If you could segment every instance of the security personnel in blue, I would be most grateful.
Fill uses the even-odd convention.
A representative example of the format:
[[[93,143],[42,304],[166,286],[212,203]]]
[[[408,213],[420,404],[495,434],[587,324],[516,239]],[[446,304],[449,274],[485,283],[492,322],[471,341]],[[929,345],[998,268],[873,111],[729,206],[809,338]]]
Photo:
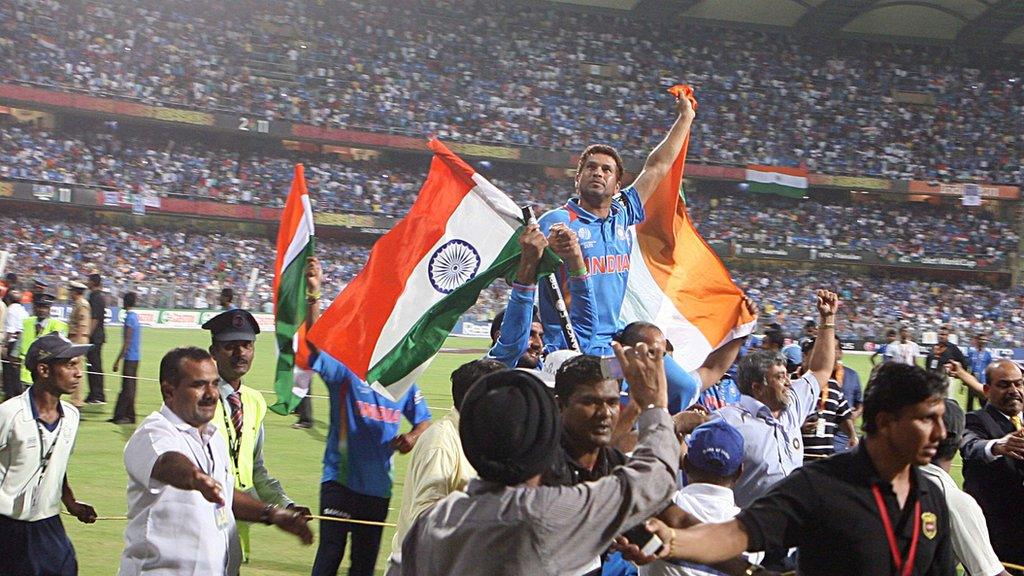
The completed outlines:
[[[74,446],[79,423],[79,412],[71,403],[61,400],[61,396],[72,393],[81,383],[83,372],[83,357],[92,345],[76,345],[60,334],[52,333],[36,339],[25,353],[24,362],[32,377],[33,385],[25,392],[0,405],[0,544],[0,576],[75,575],[78,571],[75,552],[60,519],[60,508],[62,501],[68,512],[82,522],[91,523],[96,520],[96,511],[90,505],[77,501],[66,474],[68,462]]]
[[[324,516],[381,523],[386,519],[393,486],[393,455],[396,450],[403,454],[410,453],[420,436],[430,425],[430,412],[417,385],[413,384],[404,396],[393,400],[376,391],[343,364],[310,344],[310,367],[320,375],[328,389],[331,415],[324,455],[320,494],[320,514]],[[344,556],[348,535],[352,535],[352,555],[349,576],[372,576],[380,547],[383,526],[321,520],[320,525],[320,540],[312,571],[313,576],[335,576]],[[307,270],[307,290],[314,294],[321,292],[323,284],[322,266],[316,257],[309,259]],[[307,332],[320,316],[319,300],[311,297],[308,301]],[[399,433],[402,416],[413,425],[409,432]]]
[[[234,476],[236,488],[267,504],[296,509],[300,513],[309,515],[309,508],[299,507],[288,497],[279,481],[270,474],[265,464],[263,450],[265,438],[264,420],[267,413],[266,401],[260,392],[242,384],[242,379],[249,371],[253,363],[255,338],[260,329],[254,317],[246,310],[232,309],[221,313],[203,324],[202,328],[211,332],[212,342],[209,351],[217,363],[220,398],[213,418],[218,430],[228,446],[230,469]],[[237,529],[244,561],[249,559],[249,523],[239,523]]]
[[[835,576],[912,575],[953,576],[955,570],[950,533],[950,515],[942,489],[927,479],[918,467],[928,465],[946,436],[944,422],[946,378],[913,365],[884,364],[866,388],[864,403],[864,430],[867,438],[855,450],[808,464],[774,486],[767,494],[742,510],[735,519],[721,523],[708,523],[682,529],[669,529],[659,521],[651,521],[647,527],[668,544],[659,554],[664,557],[703,563],[721,562],[743,551],[758,551],[772,546],[799,547],[799,574],[809,576]]]
[[[51,308],[56,299],[53,295],[37,291],[33,296],[33,306],[32,315],[24,320],[20,341],[20,348],[23,359],[29,348],[36,339],[48,333],[57,332],[66,336],[68,332],[68,325],[62,321],[50,317]],[[23,363],[21,373],[21,379],[24,385],[31,385],[32,377],[31,370]]]
[[[689,98],[683,97],[676,100],[677,118],[664,139],[649,155],[642,170],[630,186],[621,190],[624,168],[618,152],[610,146],[599,144],[588,146],[580,156],[575,177],[575,195],[562,206],[546,213],[538,221],[545,237],[560,227],[566,227],[578,236],[586,270],[568,270],[564,265],[557,275],[563,285],[568,276],[588,273],[595,293],[597,322],[592,347],[583,352],[600,355],[610,355],[612,337],[625,326],[620,316],[629,274],[633,237],[629,228],[645,220],[644,204],[667,174],[681,150],[695,116],[694,108]],[[540,299],[540,311],[544,326],[544,338],[548,351],[568,348],[553,301],[544,294]]]

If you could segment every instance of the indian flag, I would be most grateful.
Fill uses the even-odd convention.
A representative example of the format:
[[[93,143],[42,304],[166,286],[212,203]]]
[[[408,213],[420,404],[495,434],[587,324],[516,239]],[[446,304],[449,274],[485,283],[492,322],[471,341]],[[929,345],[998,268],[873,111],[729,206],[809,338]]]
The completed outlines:
[[[275,412],[284,415],[294,411],[300,400],[308,394],[312,373],[307,367],[308,350],[305,343],[305,323],[307,315],[306,291],[307,283],[305,274],[306,260],[314,254],[314,220],[305,181],[303,164],[296,165],[290,192],[282,216],[277,239],[277,250],[273,287],[277,357],[275,386],[278,401],[269,407]]]
[[[641,320],[651,322],[659,326],[674,346],[674,358],[686,371],[697,369],[712,351],[734,339],[751,334],[756,324],[756,318],[749,314],[742,302],[743,293],[733,282],[723,263],[698,233],[687,212],[682,189],[683,174],[689,141],[688,137],[670,172],[645,204],[646,220],[632,231],[634,238],[626,295],[621,314],[626,323]],[[676,86],[669,90],[676,96],[689,98],[694,102],[692,90],[686,86]]]
[[[746,178],[750,191],[755,192],[776,194],[796,198],[802,198],[808,186],[808,170],[801,168],[797,168],[759,165],[748,165],[746,172]]]
[[[437,140],[428,143],[434,155],[428,177],[408,214],[373,246],[366,266],[346,287],[316,323],[308,337],[315,346],[342,362],[378,391],[399,399],[435,356],[461,315],[476,302],[481,290],[515,270],[520,253],[518,237],[523,225],[522,210],[508,197]],[[549,274],[557,261],[551,253],[541,267]]]

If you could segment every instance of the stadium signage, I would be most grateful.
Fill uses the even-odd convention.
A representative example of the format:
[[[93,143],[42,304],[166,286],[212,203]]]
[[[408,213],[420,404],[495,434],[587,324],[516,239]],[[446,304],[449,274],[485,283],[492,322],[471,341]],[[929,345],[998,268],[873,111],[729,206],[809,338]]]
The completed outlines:
[[[720,241],[711,240],[709,243],[720,256],[755,259],[762,258],[802,261],[842,262],[856,264],[904,267],[932,267],[952,269],[973,270],[1008,271],[1005,262],[990,263],[984,259],[977,259],[969,255],[935,255],[884,257],[870,251],[837,250],[833,249],[748,245],[735,243],[730,246]]]

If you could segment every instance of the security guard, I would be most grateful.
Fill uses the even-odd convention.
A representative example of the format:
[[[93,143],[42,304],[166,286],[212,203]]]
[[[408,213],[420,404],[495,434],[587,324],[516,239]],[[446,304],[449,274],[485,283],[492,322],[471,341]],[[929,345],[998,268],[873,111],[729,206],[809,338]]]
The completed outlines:
[[[242,384],[242,378],[250,370],[254,354],[254,342],[260,329],[254,317],[246,310],[232,309],[221,313],[205,323],[202,328],[211,332],[212,342],[209,350],[216,361],[220,378],[220,398],[213,421],[228,445],[231,469],[235,477],[236,487],[268,504],[294,508],[301,513],[309,515],[310,509],[296,506],[286,494],[278,480],[270,475],[264,463],[263,450],[265,433],[263,423],[267,410],[267,404],[260,392]],[[249,524],[240,523],[238,529],[244,561],[249,560]]]
[[[66,336],[68,332],[68,325],[61,321],[50,317],[51,308],[56,299],[53,295],[42,292],[35,292],[33,296],[33,315],[23,320],[23,328],[20,339],[21,358],[25,358],[30,346],[41,336],[51,332],[57,332]],[[32,379],[31,373],[24,364],[21,370],[21,381],[27,385],[31,385]]]
[[[68,284],[72,298],[72,307],[69,319],[68,337],[74,344],[88,344],[91,330],[91,307],[84,295],[88,288],[83,282],[73,281]],[[72,404],[79,408],[83,403],[84,397],[83,387],[79,386],[74,391],[71,398]]]

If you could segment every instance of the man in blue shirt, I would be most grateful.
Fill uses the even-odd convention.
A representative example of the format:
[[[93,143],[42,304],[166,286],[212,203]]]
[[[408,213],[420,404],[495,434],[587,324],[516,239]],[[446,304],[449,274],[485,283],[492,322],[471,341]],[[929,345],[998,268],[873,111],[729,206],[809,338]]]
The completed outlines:
[[[579,239],[586,270],[569,270],[565,265],[556,275],[563,287],[567,278],[574,274],[589,274],[595,295],[597,321],[591,346],[583,352],[608,356],[612,339],[625,325],[620,316],[628,278],[633,237],[629,227],[643,222],[646,216],[643,205],[666,176],[682,148],[695,114],[690,100],[685,96],[676,100],[678,116],[665,138],[649,155],[643,169],[630,186],[621,189],[624,171],[620,156],[611,146],[599,145],[588,146],[580,156],[575,177],[575,196],[564,205],[545,214],[539,220],[541,230],[546,237],[556,225],[566,226]],[[544,327],[544,341],[548,351],[568,348],[552,299],[542,294],[540,301],[540,312]]]
[[[841,385],[842,393],[852,412],[851,417],[854,422],[861,417],[863,410],[863,391],[860,376],[853,368],[847,367],[842,362],[843,353],[840,341],[837,338],[835,350],[836,358],[835,368],[833,372],[833,379]],[[849,436],[840,427],[832,438],[836,454],[850,450]]]
[[[138,365],[141,358],[141,327],[138,316],[134,309],[137,299],[136,293],[129,292],[123,295],[122,302],[125,313],[123,324],[123,342],[122,347],[112,366],[112,371],[116,373],[119,369],[122,358],[124,362],[121,391],[118,397],[113,416],[109,421],[115,424],[136,424],[135,403]]]
[[[986,378],[986,369],[992,362],[995,358],[992,353],[986,346],[987,342],[987,337],[984,333],[979,333],[974,336],[973,346],[967,351],[967,364],[966,368],[973,374],[980,384],[984,385],[987,383]],[[977,392],[972,389],[967,389],[967,412],[973,411],[976,400],[979,408],[983,406],[985,401],[983,396],[980,396]]]
[[[873,367],[877,363],[876,358],[880,355],[882,358],[882,362],[886,362],[893,361],[895,356],[895,350],[894,345],[897,339],[897,331],[891,328],[886,330],[886,343],[880,346],[869,359]]]
[[[395,450],[405,454],[412,450],[419,436],[430,424],[430,413],[417,385],[413,384],[403,397],[394,400],[376,391],[343,364],[310,344],[310,367],[319,374],[328,388],[331,414],[323,462],[320,496],[320,514],[325,516],[383,523],[387,516],[393,485],[393,455]],[[372,576],[380,546],[383,527],[332,521],[321,521],[319,544],[312,571],[313,576],[335,576],[344,556],[348,534],[352,533],[352,561],[349,576]],[[320,293],[324,274],[318,259],[310,257],[307,269],[307,291]],[[308,301],[307,332],[320,315],[318,299],[311,297]],[[410,432],[399,434],[402,416],[414,426]]]
[[[501,362],[510,368],[542,369],[545,331],[534,305],[537,289],[537,269],[545,248],[550,247],[573,270],[568,281],[571,305],[569,310],[570,320],[582,345],[589,342],[596,319],[594,305],[594,296],[583,262],[578,240],[570,230],[552,230],[550,243],[541,232],[538,224],[528,224],[520,236],[521,256],[507,307],[493,321],[491,327],[492,347],[487,356]],[[582,268],[584,273],[575,272]]]

